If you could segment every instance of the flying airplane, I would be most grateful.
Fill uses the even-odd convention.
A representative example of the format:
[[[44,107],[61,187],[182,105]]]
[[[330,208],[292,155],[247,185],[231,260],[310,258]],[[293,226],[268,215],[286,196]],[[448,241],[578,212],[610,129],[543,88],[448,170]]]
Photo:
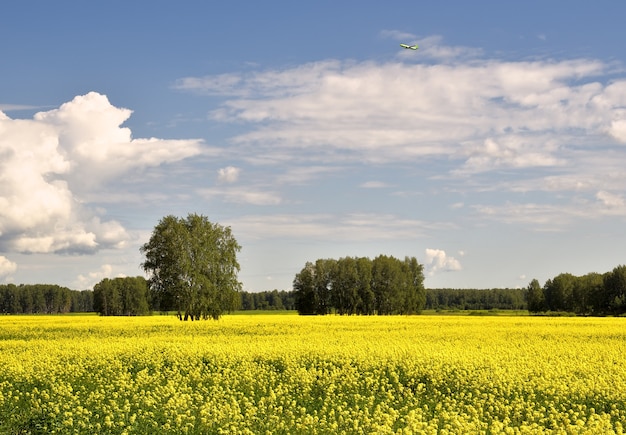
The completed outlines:
[[[401,47],[405,49],[409,49],[416,50],[418,49],[418,45],[416,44],[414,45],[400,44]]]

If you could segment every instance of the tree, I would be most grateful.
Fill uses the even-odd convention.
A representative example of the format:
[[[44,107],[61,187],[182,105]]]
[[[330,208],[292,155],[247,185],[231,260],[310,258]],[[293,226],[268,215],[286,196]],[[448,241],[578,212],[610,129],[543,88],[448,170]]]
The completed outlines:
[[[94,286],[93,295],[93,303],[94,309],[102,315],[108,316],[112,316],[127,315],[125,316],[145,315],[149,314],[149,309],[147,293],[147,283],[144,277],[138,276],[112,279],[106,278],[102,280]]]
[[[605,310],[612,314],[621,314],[626,312],[626,265],[621,265],[616,267],[610,272],[605,275],[604,280],[604,290]]]
[[[356,259],[348,257],[338,259],[332,274],[332,303],[339,315],[348,314],[355,314],[358,303],[358,293],[359,279]]]
[[[94,294],[94,309],[102,315],[107,316],[121,315],[123,308],[122,303],[122,299],[120,294],[120,290],[113,280],[106,278],[95,285],[93,290]]]
[[[402,269],[402,263],[395,258],[384,255],[380,255],[372,261],[372,282],[371,287],[375,296],[375,308],[378,315],[386,315],[393,314],[400,311],[402,306],[403,300],[402,295],[404,276]]]
[[[588,315],[595,311],[594,302],[604,289],[603,276],[598,273],[589,273],[576,279],[573,291],[573,305],[574,310],[577,314]]]
[[[528,312],[539,312],[546,311],[544,292],[537,279],[533,279],[530,283],[527,288],[527,296]]]
[[[404,287],[405,285],[405,298],[402,311],[408,314],[413,314],[420,313],[424,307],[426,300],[425,289],[423,283],[424,279],[423,266],[417,262],[416,258],[406,256],[403,264],[405,280]]]
[[[547,308],[551,311],[573,311],[573,295],[574,283],[576,279],[572,274],[566,273],[562,273],[552,279],[547,281],[544,286],[544,292]]]
[[[357,299],[357,314],[370,315],[374,314],[374,303],[375,295],[371,288],[372,274],[372,261],[366,257],[361,257],[356,260],[356,266],[358,278]]]
[[[195,320],[211,318],[218,319],[225,312],[236,308],[240,300],[241,283],[237,279],[237,274],[240,268],[236,255],[242,249],[232,234],[230,227],[224,227],[210,222],[206,216],[190,214],[184,219],[170,215],[163,218],[154,229],[149,241],[140,248],[146,259],[142,266],[150,275],[148,282],[150,294],[162,310],[173,306],[180,320]]]
[[[332,275],[337,261],[333,259],[318,259],[315,264],[314,287],[317,297],[317,314],[325,315],[331,312],[332,304],[332,297],[331,293],[332,287]]]
[[[312,262],[307,262],[304,267],[295,277],[293,283],[293,288],[295,296],[295,306],[300,315],[309,315],[316,314],[318,304],[314,286],[315,270],[315,266]]]

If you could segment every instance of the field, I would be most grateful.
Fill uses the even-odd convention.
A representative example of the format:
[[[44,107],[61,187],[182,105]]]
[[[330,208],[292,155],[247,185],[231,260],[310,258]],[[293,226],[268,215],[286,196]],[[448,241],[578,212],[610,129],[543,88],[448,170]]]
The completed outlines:
[[[571,318],[480,316],[307,317],[265,314],[224,316],[220,321],[181,322],[170,316],[111,318],[92,316],[0,316],[0,434],[39,433],[160,434],[263,433],[305,434],[318,433],[586,433],[597,434],[622,433],[626,418],[626,318]]]

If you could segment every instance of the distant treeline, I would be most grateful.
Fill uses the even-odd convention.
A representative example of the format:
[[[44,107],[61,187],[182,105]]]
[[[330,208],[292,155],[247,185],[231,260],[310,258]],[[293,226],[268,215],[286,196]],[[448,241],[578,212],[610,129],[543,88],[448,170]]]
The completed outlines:
[[[240,292],[241,300],[240,309],[245,310],[295,310],[295,295],[294,291],[275,290],[270,291],[256,292],[248,292],[244,291]]]
[[[527,310],[526,295],[526,289],[425,289],[426,299],[424,310]],[[274,290],[257,293],[249,292],[241,292],[242,305],[241,310],[295,310],[295,292]]]
[[[94,311],[93,304],[93,292],[88,290],[82,291],[71,290],[65,287],[45,284],[25,285],[5,284],[7,285],[0,285],[0,314],[52,314],[74,312],[90,312]]]
[[[526,293],[526,289],[495,289],[426,289],[426,302],[425,309],[430,310],[527,310]]]

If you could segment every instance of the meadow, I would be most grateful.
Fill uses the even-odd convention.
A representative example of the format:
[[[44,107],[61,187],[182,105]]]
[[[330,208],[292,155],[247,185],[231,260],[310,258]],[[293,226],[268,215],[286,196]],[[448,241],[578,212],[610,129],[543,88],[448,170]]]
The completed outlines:
[[[218,321],[182,322],[171,316],[133,317],[64,316],[0,316],[0,434],[47,433],[158,434],[245,434],[426,433],[506,433],[599,434],[622,433],[626,418],[626,319],[516,316],[332,316],[314,317],[291,315],[227,315]]]

